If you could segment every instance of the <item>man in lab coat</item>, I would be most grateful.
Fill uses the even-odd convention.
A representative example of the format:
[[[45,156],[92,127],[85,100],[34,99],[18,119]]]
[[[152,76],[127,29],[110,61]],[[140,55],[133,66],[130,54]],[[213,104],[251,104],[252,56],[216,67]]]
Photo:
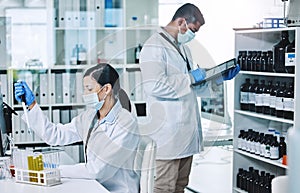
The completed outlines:
[[[205,71],[200,68],[193,69],[193,62],[189,48],[185,44],[194,38],[196,33],[205,22],[202,13],[195,5],[187,3],[180,7],[175,13],[172,19],[168,25],[161,28],[145,42],[140,55],[140,64],[143,81],[143,86],[147,99],[149,110],[150,123],[142,129],[143,133],[150,136],[157,142],[156,175],[154,188],[154,192],[160,193],[183,192],[188,183],[193,154],[199,153],[202,148],[202,133],[199,110],[197,102],[197,95],[206,96],[211,96],[213,92],[212,88],[214,84],[220,84],[224,80],[231,80],[239,71],[239,66],[231,71],[227,74],[216,79],[202,84],[196,87],[191,87],[192,83],[199,82],[205,78]]]

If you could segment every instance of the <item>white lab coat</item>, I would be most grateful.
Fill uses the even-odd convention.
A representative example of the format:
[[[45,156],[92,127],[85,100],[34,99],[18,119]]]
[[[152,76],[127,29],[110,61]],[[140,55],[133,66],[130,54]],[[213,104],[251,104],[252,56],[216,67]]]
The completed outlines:
[[[176,41],[164,30],[159,28],[158,32],[151,36],[145,43],[140,54],[140,64],[144,89],[147,99],[150,120],[148,124],[141,126],[141,130],[155,140],[157,144],[157,159],[166,160],[184,158],[200,152],[202,148],[202,133],[200,117],[197,101],[197,95],[204,96],[208,96],[212,95],[211,83],[206,83],[196,88],[191,88],[191,77],[188,73],[187,64],[175,48],[158,33],[163,32],[172,42]],[[188,58],[191,69],[193,67],[191,54],[187,46],[181,45],[180,47],[182,54]]]
[[[104,119],[99,122],[98,121],[95,109],[88,109],[76,117],[68,124],[54,124],[46,117],[38,105],[36,105],[28,112],[29,122],[32,128],[38,136],[42,138],[47,144],[54,145],[65,145],[81,141],[87,146],[86,157],[87,157],[86,164],[77,165],[72,172],[65,172],[66,174],[72,175],[67,177],[95,179],[98,181],[111,192],[117,193],[138,192],[139,186],[139,175],[133,171],[133,165],[139,138],[137,123],[135,119],[127,110],[123,109],[118,101]],[[87,144],[86,142],[89,128],[93,129]],[[64,175],[64,171],[61,172]]]

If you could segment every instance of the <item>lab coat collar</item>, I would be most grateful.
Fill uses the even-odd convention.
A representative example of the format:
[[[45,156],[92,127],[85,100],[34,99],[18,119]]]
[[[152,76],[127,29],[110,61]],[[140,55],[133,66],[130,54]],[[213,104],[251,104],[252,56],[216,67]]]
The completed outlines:
[[[161,27],[160,29],[159,27],[158,33],[162,33],[161,32],[165,34],[169,40],[171,40],[174,44],[175,45],[180,45],[178,43],[173,36],[170,35],[164,28],[165,27]]]
[[[105,122],[110,123],[114,123],[118,114],[121,110],[122,107],[118,99],[115,104],[110,111],[100,122],[100,124],[104,123]]]

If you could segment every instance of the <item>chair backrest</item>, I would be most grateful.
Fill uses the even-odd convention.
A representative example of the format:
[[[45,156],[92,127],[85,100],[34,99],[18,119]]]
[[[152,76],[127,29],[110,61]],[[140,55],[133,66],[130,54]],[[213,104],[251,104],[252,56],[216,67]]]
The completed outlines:
[[[150,137],[142,136],[138,146],[138,149],[136,155],[134,168],[136,172],[140,173],[140,193],[153,193],[154,182],[155,170],[156,147],[156,144]]]

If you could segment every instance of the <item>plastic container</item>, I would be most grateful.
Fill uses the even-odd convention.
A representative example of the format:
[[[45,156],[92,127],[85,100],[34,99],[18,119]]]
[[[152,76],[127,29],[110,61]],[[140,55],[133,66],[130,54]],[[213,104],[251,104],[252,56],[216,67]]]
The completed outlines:
[[[25,183],[37,185],[46,186],[51,186],[59,184],[61,184],[61,180],[60,171],[59,169],[49,169],[41,171],[37,171],[21,169],[15,169],[15,181],[19,183]]]

